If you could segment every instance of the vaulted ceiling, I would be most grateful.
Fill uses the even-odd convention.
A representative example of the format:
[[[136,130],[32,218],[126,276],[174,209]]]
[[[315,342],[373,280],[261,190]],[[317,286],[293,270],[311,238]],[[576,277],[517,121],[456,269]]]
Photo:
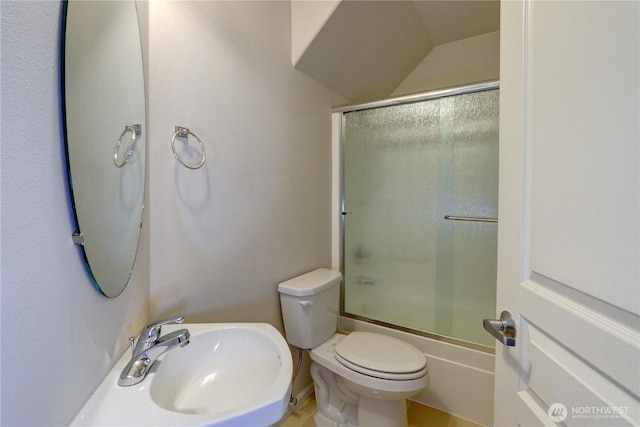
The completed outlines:
[[[336,1],[318,6],[331,9],[313,25],[317,27],[305,43],[306,47],[294,60],[295,67],[316,79],[348,100],[356,101],[387,96],[428,54],[436,46],[499,30],[499,0],[455,1],[398,1]],[[298,2],[297,8],[312,7],[313,2]]]

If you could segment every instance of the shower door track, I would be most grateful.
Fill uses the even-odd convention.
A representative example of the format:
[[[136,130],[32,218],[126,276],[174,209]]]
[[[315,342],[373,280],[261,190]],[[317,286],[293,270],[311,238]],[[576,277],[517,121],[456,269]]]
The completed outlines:
[[[343,306],[341,306],[340,313],[341,317],[349,318],[371,324],[399,331],[404,332],[442,342],[490,354],[495,354],[495,348],[477,343],[426,331],[407,327],[378,320],[351,313],[345,312]],[[341,295],[342,301],[342,304],[344,301],[344,295]],[[341,294],[342,294],[343,289],[341,289]]]
[[[471,93],[489,90],[498,89],[500,85],[499,81],[492,80],[492,81],[483,82],[470,85],[449,88],[398,97],[358,104],[339,106],[332,109],[332,113],[344,113],[391,106],[411,103],[434,99],[451,96]]]
[[[497,89],[501,86],[499,80],[492,80],[474,84],[431,91],[381,100],[364,103],[340,106],[333,108],[331,113],[345,113],[418,102],[451,96],[460,95]],[[456,338],[385,322],[346,312],[344,308],[344,280],[342,282],[340,296],[340,312],[341,316],[392,329],[432,339],[491,354],[495,354],[495,349],[484,345]],[[344,273],[345,235],[345,218],[348,213],[345,209],[344,166],[341,153],[340,159],[341,214],[340,245],[340,269]],[[341,152],[344,135],[341,128],[340,132],[339,147]],[[482,218],[491,222],[498,222],[493,218]],[[344,117],[339,123],[343,129],[344,123]]]

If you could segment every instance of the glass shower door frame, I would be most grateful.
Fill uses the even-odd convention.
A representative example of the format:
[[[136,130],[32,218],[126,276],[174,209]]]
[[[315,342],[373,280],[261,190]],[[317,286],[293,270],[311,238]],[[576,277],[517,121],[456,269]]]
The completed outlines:
[[[458,95],[468,94],[496,89],[499,89],[499,81],[489,81],[476,84],[445,89],[361,104],[338,107],[332,111],[341,114],[339,135],[340,139],[339,145],[340,155],[340,197],[341,209],[340,232],[340,268],[344,275],[345,269],[345,248],[346,218],[348,214],[346,208],[345,167],[344,163],[345,117],[346,113],[370,109],[413,103]],[[494,348],[473,342],[463,340],[453,337],[385,322],[345,311],[345,280],[341,290],[341,299],[340,314],[343,316],[411,333],[489,353],[495,353]]]

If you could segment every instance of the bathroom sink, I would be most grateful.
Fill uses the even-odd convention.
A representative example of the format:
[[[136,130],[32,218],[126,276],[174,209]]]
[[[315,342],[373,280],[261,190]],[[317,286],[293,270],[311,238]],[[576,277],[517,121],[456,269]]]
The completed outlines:
[[[118,376],[131,357],[128,350],[110,372],[77,416],[72,425],[138,426],[142,425],[167,426],[224,426],[253,425],[266,426],[274,424],[284,415],[291,391],[292,363],[289,347],[280,333],[272,325],[257,323],[213,323],[209,324],[193,324],[167,325],[162,328],[163,335],[183,327],[190,331],[191,336],[189,345],[171,350],[160,357],[144,380],[138,384],[128,387],[117,386]]]

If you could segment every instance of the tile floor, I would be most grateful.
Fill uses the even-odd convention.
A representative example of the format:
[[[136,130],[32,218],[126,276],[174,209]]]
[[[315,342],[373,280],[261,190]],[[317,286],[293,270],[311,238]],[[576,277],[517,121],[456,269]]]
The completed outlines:
[[[454,416],[439,410],[432,408],[413,402],[408,402],[408,419],[409,427],[482,427],[477,424],[471,422]],[[280,427],[315,427],[313,417],[317,410],[316,402],[314,396],[312,395],[298,406],[298,408],[285,420],[280,425]],[[385,427],[383,426],[364,426],[367,427]]]

